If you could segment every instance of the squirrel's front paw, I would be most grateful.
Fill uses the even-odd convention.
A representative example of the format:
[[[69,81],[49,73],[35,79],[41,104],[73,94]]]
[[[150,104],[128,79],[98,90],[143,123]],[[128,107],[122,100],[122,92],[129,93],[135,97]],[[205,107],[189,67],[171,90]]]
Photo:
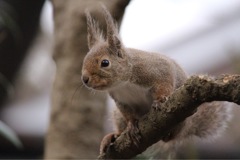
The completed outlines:
[[[168,100],[168,97],[164,96],[160,99],[156,100],[153,101],[152,107],[157,110],[158,109],[160,109],[161,103],[163,103]]]
[[[107,150],[113,143],[117,138],[119,135],[120,134],[114,133],[109,133],[111,134],[107,134],[103,139],[101,142],[100,149],[100,154],[102,154],[106,152]]]
[[[128,135],[132,141],[136,146],[139,146],[140,140],[141,139],[140,132],[138,126],[138,120],[135,120],[131,122],[129,120],[127,128],[128,132]]]

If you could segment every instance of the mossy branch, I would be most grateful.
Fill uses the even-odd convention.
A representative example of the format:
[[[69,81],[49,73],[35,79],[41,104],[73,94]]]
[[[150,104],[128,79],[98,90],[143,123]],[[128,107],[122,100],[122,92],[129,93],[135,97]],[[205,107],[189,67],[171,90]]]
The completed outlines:
[[[233,102],[240,105],[240,75],[223,75],[219,77],[215,78],[210,77],[200,75],[202,76],[193,76],[189,78],[183,86],[178,89],[163,103],[159,104],[159,109],[152,107],[149,113],[140,119],[138,123],[140,134],[140,142],[137,147],[131,140],[126,131],[123,132],[108,148],[106,152],[99,155],[98,159],[115,159],[132,158],[146,150],[148,147],[157,142],[167,135],[172,128],[183,121],[194,113],[199,105],[205,102],[220,101],[226,101]]]

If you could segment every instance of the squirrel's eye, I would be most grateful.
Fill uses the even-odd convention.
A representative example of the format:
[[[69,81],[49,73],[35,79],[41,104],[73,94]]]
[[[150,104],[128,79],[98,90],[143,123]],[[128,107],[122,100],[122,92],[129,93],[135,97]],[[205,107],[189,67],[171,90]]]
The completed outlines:
[[[101,65],[101,67],[108,67],[110,63],[109,61],[105,59],[106,60],[102,60]]]

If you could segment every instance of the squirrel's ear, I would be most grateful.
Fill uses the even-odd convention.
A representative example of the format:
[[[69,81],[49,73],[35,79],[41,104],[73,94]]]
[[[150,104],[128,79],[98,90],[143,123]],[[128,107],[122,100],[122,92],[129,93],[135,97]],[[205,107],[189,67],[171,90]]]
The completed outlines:
[[[87,25],[88,41],[88,45],[89,49],[91,49],[95,43],[101,40],[102,40],[102,35],[99,29],[99,27],[96,21],[93,19],[88,10],[85,11],[87,21]]]
[[[119,37],[117,24],[114,21],[110,13],[104,5],[102,3],[102,6],[104,14],[105,19],[107,26],[107,41],[111,50],[120,57],[122,57],[123,56],[121,51],[122,47],[122,43],[120,38]]]
[[[122,44],[120,38],[119,39],[118,35],[113,35],[109,37],[108,36],[108,41],[109,47],[113,53],[122,58],[123,57],[122,52]]]

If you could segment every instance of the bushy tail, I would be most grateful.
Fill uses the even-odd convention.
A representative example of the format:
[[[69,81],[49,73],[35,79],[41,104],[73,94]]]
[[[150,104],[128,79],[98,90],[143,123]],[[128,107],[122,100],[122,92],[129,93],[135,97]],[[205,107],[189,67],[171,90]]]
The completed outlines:
[[[231,119],[232,116],[231,111],[232,110],[230,104],[227,102],[221,102],[216,101],[209,103],[205,103],[198,107],[198,111],[193,115],[192,116],[187,118],[185,124],[178,137],[184,139],[189,138],[194,136],[195,137],[203,138],[209,140],[213,140],[219,137],[221,134],[226,128],[228,123]]]

